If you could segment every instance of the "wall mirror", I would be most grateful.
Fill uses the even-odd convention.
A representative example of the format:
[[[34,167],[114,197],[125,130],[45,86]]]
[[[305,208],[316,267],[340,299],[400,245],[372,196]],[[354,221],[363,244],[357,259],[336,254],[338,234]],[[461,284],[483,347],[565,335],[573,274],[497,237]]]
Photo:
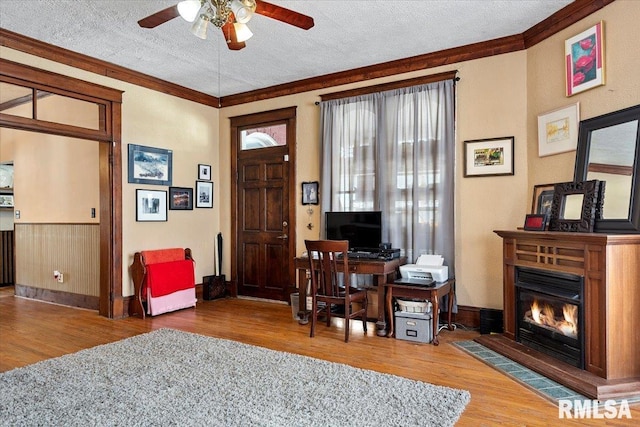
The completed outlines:
[[[625,109],[589,119],[580,122],[574,176],[574,181],[597,180],[607,182],[601,211],[595,221],[594,232],[623,233],[640,233],[640,104]]]

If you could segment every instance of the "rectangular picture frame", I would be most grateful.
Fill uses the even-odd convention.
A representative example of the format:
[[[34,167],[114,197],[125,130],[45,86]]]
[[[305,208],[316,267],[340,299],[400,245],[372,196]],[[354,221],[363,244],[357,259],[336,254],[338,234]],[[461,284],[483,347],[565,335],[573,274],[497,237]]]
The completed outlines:
[[[128,144],[128,183],[172,186],[172,150],[144,146],[133,144]]]
[[[464,177],[497,176],[510,175],[514,175],[514,143],[515,137],[504,137],[464,141]]]
[[[198,164],[198,180],[209,181],[211,181],[211,165],[202,164]]]
[[[167,191],[160,190],[136,189],[136,221],[141,222],[160,222],[167,221]]]
[[[9,194],[0,194],[0,208],[10,208],[14,207],[14,196]]]
[[[169,210],[193,210],[193,188],[183,187],[169,187]]]
[[[565,41],[565,64],[566,96],[568,97],[589,89],[605,84],[604,45],[604,22],[600,21],[595,25]]]
[[[311,182],[302,182],[302,205],[318,205],[319,203],[318,193],[319,189],[319,181],[315,181]]]
[[[525,219],[524,226],[524,230],[531,231],[544,231],[547,229],[549,216],[546,214],[527,214]]]
[[[195,193],[196,203],[196,208],[213,208],[213,182],[203,181],[196,181],[196,189]]]
[[[531,214],[545,214],[550,215],[553,202],[555,184],[545,184],[535,185],[533,188],[533,198],[532,203]]]
[[[538,139],[539,157],[542,157],[576,150],[578,137],[579,113],[579,102],[571,105],[544,113],[538,116]]]

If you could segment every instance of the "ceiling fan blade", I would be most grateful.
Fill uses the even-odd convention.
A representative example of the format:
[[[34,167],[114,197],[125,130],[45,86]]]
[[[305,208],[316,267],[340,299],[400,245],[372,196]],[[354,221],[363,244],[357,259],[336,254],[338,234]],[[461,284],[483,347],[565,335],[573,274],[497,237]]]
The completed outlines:
[[[140,20],[138,22],[139,25],[144,28],[154,28],[170,20],[180,16],[176,5],[175,5],[155,13]]]
[[[230,20],[221,28],[223,35],[229,49],[232,50],[240,50],[247,46],[246,45],[245,42],[238,42],[237,39],[235,28],[233,24]]]
[[[314,26],[314,22],[313,18],[285,8],[260,0],[256,0],[256,8],[255,13],[289,24],[302,29],[307,30]]]

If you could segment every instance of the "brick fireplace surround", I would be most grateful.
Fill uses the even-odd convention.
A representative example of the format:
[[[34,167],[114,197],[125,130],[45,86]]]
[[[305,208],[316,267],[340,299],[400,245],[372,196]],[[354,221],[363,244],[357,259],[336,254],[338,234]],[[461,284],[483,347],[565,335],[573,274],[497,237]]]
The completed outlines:
[[[481,344],[590,398],[599,400],[616,399],[640,395],[640,235],[615,235],[595,233],[540,232],[518,231],[495,231],[503,240],[503,273],[504,333],[500,335],[484,335],[476,339]],[[555,358],[528,347],[516,341],[516,303],[515,276],[516,266],[537,269],[547,272],[569,273],[584,277],[584,369],[577,368]]]

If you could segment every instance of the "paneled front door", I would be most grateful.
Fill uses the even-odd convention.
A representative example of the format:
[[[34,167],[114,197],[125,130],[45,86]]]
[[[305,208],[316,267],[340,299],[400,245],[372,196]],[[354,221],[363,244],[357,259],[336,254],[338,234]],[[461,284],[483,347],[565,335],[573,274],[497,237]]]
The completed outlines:
[[[293,264],[295,249],[295,225],[291,223],[295,212],[295,201],[293,168],[292,140],[295,136],[295,109],[286,109],[288,117],[293,111],[293,117],[283,121],[280,117],[284,111],[273,112],[272,120],[267,113],[232,119],[232,134],[236,144],[237,161],[235,169],[235,233],[237,240],[231,244],[235,254],[232,269],[239,295],[285,301],[289,299],[289,291],[294,283]]]

